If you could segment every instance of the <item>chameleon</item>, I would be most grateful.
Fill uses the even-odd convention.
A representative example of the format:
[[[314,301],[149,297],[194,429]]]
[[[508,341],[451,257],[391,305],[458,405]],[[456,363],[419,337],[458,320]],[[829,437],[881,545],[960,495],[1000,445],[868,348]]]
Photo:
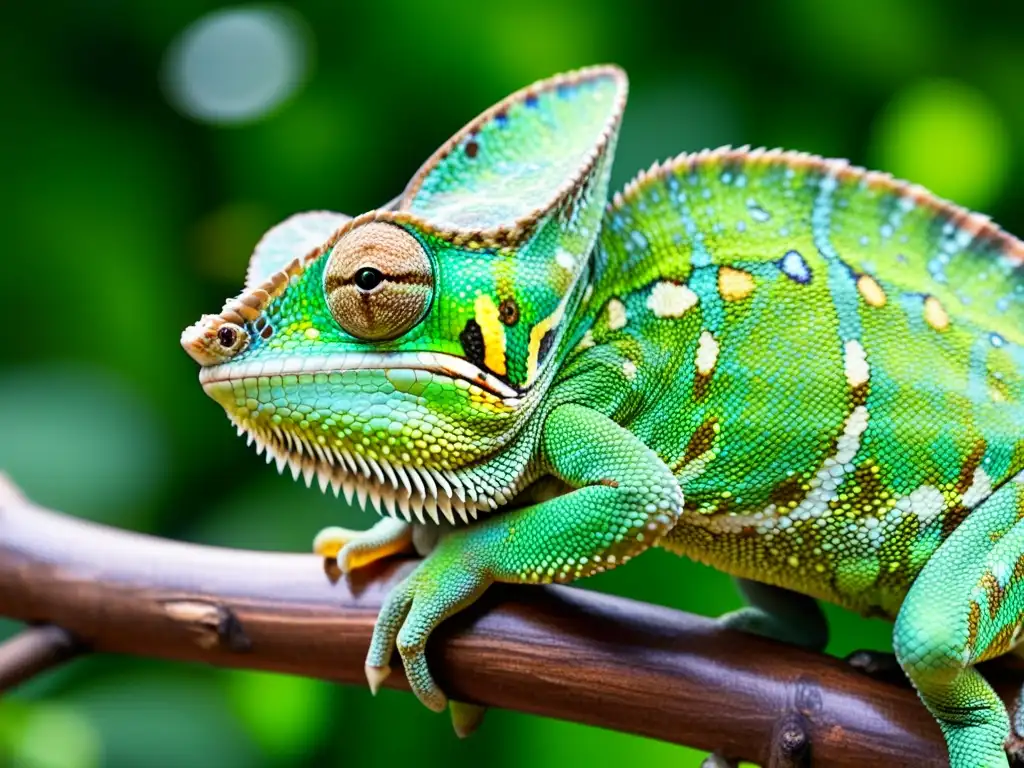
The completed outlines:
[[[272,228],[255,247],[241,293],[182,332],[181,344],[199,364],[202,388],[266,459],[381,515],[366,532],[330,527],[316,537],[313,549],[348,573],[386,556],[414,550],[426,556],[385,599],[366,656],[366,676],[375,693],[397,648],[413,692],[432,711],[450,706],[426,663],[425,642],[439,623],[473,603],[491,584],[568,582],[617,567],[656,546],[736,576],[749,605],[721,618],[725,625],[821,650],[828,637],[819,599],[892,620],[895,657],[942,730],[953,767],[1005,766],[1010,715],[974,664],[1011,651],[1020,639],[1024,602],[1024,244],[988,219],[889,175],[801,152],[728,147],[684,154],[653,165],[613,195],[609,179],[628,87],[623,70],[604,64],[534,83],[502,100],[462,128],[426,161],[394,202],[354,217],[324,210],[298,214]],[[477,715],[471,705],[451,701],[456,728],[465,731]]]

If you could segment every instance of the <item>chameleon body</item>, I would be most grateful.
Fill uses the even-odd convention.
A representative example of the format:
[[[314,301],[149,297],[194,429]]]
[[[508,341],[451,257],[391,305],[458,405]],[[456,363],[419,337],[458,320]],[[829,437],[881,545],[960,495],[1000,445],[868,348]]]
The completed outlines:
[[[255,249],[244,293],[185,331],[181,343],[200,364],[204,388],[269,459],[377,508],[383,520],[366,533],[328,528],[314,544],[348,571],[434,534],[433,550],[384,604],[366,662],[371,687],[380,685],[396,645],[415,693],[434,710],[448,704],[428,670],[423,648],[433,627],[478,597],[494,581],[525,583],[568,581],[617,566],[656,545],[740,576],[753,605],[723,618],[733,626],[821,648],[826,638],[814,597],[893,619],[896,657],[944,731],[953,767],[1006,765],[1007,712],[973,664],[1011,650],[1018,640],[1024,607],[1024,276],[1024,245],[986,220],[887,176],[799,153],[720,149],[657,163],[608,201],[608,177],[626,91],[625,75],[612,66],[556,76],[514,94],[465,127],[426,162],[394,205],[353,218],[326,212],[299,215],[274,228]],[[472,708],[452,702],[457,728],[475,718]],[[538,492],[544,478],[556,478],[555,492]]]

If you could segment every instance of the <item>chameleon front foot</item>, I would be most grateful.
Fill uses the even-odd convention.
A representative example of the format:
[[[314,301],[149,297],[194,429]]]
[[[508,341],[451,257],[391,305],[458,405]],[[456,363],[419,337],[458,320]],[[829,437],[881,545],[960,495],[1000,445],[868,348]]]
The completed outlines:
[[[336,559],[339,569],[345,573],[364,567],[380,559],[411,550],[412,544],[412,525],[392,518],[383,518],[367,531],[358,531],[337,527],[329,527],[322,530],[314,539],[313,551],[322,557]]]
[[[470,557],[453,542],[455,536],[441,542],[438,549],[389,594],[378,616],[365,664],[366,675],[372,690],[376,690],[390,672],[390,659],[395,648],[399,651],[412,692],[431,710],[441,712],[449,705],[448,699],[435,682],[429,670],[425,650],[428,636],[443,620],[468,606],[487,588],[491,581],[480,569],[472,567]],[[461,723],[454,720],[457,732]]]

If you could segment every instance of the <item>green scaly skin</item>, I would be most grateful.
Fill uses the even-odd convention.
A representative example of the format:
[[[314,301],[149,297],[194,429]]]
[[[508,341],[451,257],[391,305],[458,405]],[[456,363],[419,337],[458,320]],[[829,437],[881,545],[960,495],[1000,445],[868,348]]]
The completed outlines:
[[[515,93],[463,129],[426,162],[394,205],[353,219],[329,212],[299,214],[270,231],[253,254],[244,293],[185,331],[181,343],[202,366],[203,387],[271,460],[375,506],[386,518],[367,533],[327,529],[314,546],[349,570],[433,536],[434,549],[383,606],[366,662],[372,687],[381,684],[397,646],[414,692],[433,710],[447,705],[426,664],[425,643],[438,623],[474,601],[492,582],[561,583],[616,566],[655,545],[713,565],[744,580],[752,606],[723,619],[730,625],[820,648],[827,637],[815,597],[895,620],[894,645],[899,661],[945,733],[954,767],[1006,765],[1007,711],[972,666],[1016,645],[1024,612],[1024,350],[1024,245],[982,218],[889,177],[803,154],[725,149],[680,157],[643,173],[607,205],[608,177],[627,86],[622,71],[604,66],[560,76]],[[479,718],[479,709],[451,702],[457,730],[468,732]]]

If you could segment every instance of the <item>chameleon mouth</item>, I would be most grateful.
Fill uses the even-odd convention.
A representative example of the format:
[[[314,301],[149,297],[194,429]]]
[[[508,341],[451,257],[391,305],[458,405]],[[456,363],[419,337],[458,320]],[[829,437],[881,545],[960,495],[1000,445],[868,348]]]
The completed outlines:
[[[344,372],[352,370],[423,370],[455,380],[461,380],[480,387],[500,399],[509,407],[518,407],[522,393],[463,358],[441,353],[423,352],[396,352],[390,353],[368,352],[351,352],[329,355],[316,355],[301,359],[273,358],[242,363],[226,363],[205,367],[200,370],[200,382],[204,387],[220,382],[269,376]]]
[[[310,487],[315,477],[323,493],[330,487],[336,494],[365,510],[369,501],[376,513],[423,524],[467,523],[478,518],[479,512],[495,510],[517,495],[525,478],[518,477],[509,483],[495,482],[493,475],[468,468],[450,470],[393,463],[383,457],[373,458],[335,446],[324,445],[271,423],[254,422],[229,410],[228,415],[240,434],[282,472],[287,467],[296,481],[301,476]],[[421,370],[476,386],[499,399],[508,409],[518,408],[522,402],[520,393],[462,358],[436,353],[402,352],[398,353],[350,353],[310,357],[300,360],[271,359],[238,364],[222,364],[201,368],[200,380],[207,392],[234,381],[265,377],[340,372],[352,370]]]
[[[395,464],[383,458],[376,459],[309,441],[273,425],[259,426],[231,417],[239,435],[246,435],[248,444],[255,446],[258,455],[265,453],[268,464],[274,462],[281,473],[288,466],[294,479],[303,478],[308,487],[315,477],[323,493],[331,486],[336,496],[343,496],[349,504],[355,500],[364,511],[368,501],[377,513],[412,522],[441,524],[442,518],[452,524],[476,520],[480,512],[498,509],[516,495],[524,484],[525,478],[519,478],[506,487],[496,487],[472,473]]]

